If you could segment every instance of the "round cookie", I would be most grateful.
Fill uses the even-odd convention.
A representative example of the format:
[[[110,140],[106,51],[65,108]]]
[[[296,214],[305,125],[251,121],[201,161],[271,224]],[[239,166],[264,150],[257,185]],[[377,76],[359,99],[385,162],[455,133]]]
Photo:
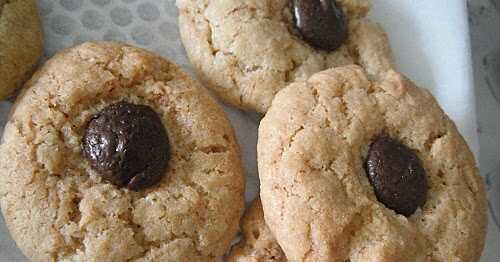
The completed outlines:
[[[11,95],[16,89],[21,87],[24,81],[28,79],[30,74],[43,51],[43,42],[42,31],[37,6],[37,1],[33,0],[18,0],[14,1],[4,0],[0,0],[0,76],[0,99],[4,99]]]
[[[323,71],[306,80],[293,83],[279,93],[260,125],[258,145],[258,165],[261,184],[261,199],[267,224],[290,261],[478,261],[483,248],[487,221],[485,191],[472,154],[455,126],[428,91],[417,87],[397,72],[389,71],[381,80],[370,80],[360,66],[349,66]]]
[[[238,230],[238,222],[244,206],[244,179],[237,145],[232,128],[223,111],[202,87],[176,65],[152,53],[136,48],[115,43],[86,43],[57,54],[40,69],[29,82],[13,107],[0,148],[0,203],[9,230],[23,252],[34,261],[215,261],[225,253]],[[117,176],[127,182],[155,179],[153,184],[129,184],[114,180]],[[142,163],[148,163],[144,170],[136,170],[133,178],[125,177]],[[108,168],[100,169],[99,164],[108,161]],[[160,179],[156,180],[157,170],[163,170]],[[140,146],[151,148],[151,155]],[[109,150],[111,144],[116,150]]]
[[[252,203],[245,213],[242,219],[241,224],[243,239],[235,246],[231,250],[226,259],[227,262],[287,262],[286,258],[266,224],[264,220],[264,216],[260,199],[256,198]]]
[[[340,46],[331,51],[313,47],[310,43],[321,42],[330,31],[320,26],[334,19],[320,17],[315,25],[320,28],[299,31],[294,24],[294,18],[290,2],[315,3],[319,5],[319,1],[263,0],[252,0],[248,1],[238,0],[223,1],[207,0],[202,1],[176,0],[179,11],[179,24],[181,37],[189,58],[198,76],[206,86],[213,90],[224,101],[240,108],[263,113],[267,111],[275,94],[293,81],[306,79],[312,74],[328,68],[354,63],[363,66],[370,75],[377,76],[391,68],[391,52],[386,35],[381,27],[368,21],[365,17],[369,10],[369,2],[365,0],[337,0],[335,10],[343,13],[347,36]],[[310,31],[324,32],[315,41],[314,35],[308,38],[313,38],[308,43],[304,40]],[[314,13],[311,17],[318,17]]]

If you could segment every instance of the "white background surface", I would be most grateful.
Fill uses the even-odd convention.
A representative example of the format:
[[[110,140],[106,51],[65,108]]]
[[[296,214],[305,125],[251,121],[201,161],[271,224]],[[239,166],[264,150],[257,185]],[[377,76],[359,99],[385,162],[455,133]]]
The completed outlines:
[[[469,17],[471,33],[474,71],[477,107],[481,155],[480,162],[480,167],[482,175],[486,177],[488,192],[490,213],[489,226],[489,234],[487,240],[487,246],[483,256],[484,261],[500,261],[500,156],[500,0],[475,0],[469,2]]]
[[[399,69],[419,85],[429,88],[436,96],[445,110],[455,122],[477,156],[479,151],[475,112],[475,101],[472,80],[468,28],[465,1],[459,0],[401,0],[397,1],[373,0],[372,20],[382,23],[389,34]],[[176,12],[173,0],[40,0],[42,18],[46,35],[46,51],[45,58],[52,56],[58,50],[86,40],[100,40],[117,39],[155,51],[179,63],[188,69],[189,65],[179,40],[176,24]],[[247,199],[253,198],[257,191],[257,176],[255,147],[257,138],[258,116],[244,113],[236,109],[226,108],[236,130],[239,142],[242,147],[243,159],[248,179],[247,184]],[[2,220],[0,220],[0,261],[25,261],[8,234]],[[499,236],[491,233],[489,237],[489,245],[483,256],[483,261],[495,261],[499,254],[491,243],[498,243]],[[2,102],[0,106],[0,122],[2,126],[10,103]]]
[[[476,123],[474,90],[473,84],[467,16],[467,11],[465,1],[457,0],[409,0],[399,1],[373,0],[373,10],[372,14],[373,20],[381,23],[388,33],[394,52],[397,68],[413,80],[417,85],[430,89],[437,98],[447,114],[453,119],[477,156],[479,151]]]

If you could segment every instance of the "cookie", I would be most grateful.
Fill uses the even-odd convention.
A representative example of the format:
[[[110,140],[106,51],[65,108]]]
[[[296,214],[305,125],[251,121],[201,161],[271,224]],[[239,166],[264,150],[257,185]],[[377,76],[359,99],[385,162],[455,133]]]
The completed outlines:
[[[352,64],[362,65],[369,74],[376,76],[391,68],[391,53],[386,35],[381,27],[365,19],[369,9],[369,2],[364,0],[313,1],[293,0],[253,0],[249,1],[237,0],[222,1],[206,0],[202,1],[176,0],[179,11],[179,23],[181,38],[190,60],[201,81],[224,101],[242,109],[264,113],[269,107],[276,93],[290,83],[297,80],[303,80],[315,73],[331,67]]]
[[[134,47],[113,43],[86,43],[57,54],[36,73],[16,101],[5,129],[0,151],[0,202],[8,228],[21,250],[34,261],[215,261],[226,252],[238,230],[238,223],[244,204],[244,179],[237,145],[232,128],[223,111],[203,88],[176,65],[154,54]]]
[[[228,262],[287,262],[286,258],[271,232],[264,221],[264,216],[260,199],[256,198],[252,203],[245,213],[242,219],[241,224],[243,239],[235,246],[231,250],[226,260]]]
[[[391,70],[379,80],[369,79],[361,67],[349,66],[323,71],[306,80],[293,83],[279,93],[260,125],[258,141],[258,166],[261,183],[261,198],[266,222],[289,261],[478,261],[483,248],[487,221],[485,191],[473,155],[454,124],[442,110],[429,91],[417,87],[399,73]]]
[[[37,1],[33,0],[18,0],[14,1],[4,0],[0,0],[0,76],[0,99],[4,99],[8,97],[27,80],[35,65],[43,52],[43,42],[42,31],[37,6]]]

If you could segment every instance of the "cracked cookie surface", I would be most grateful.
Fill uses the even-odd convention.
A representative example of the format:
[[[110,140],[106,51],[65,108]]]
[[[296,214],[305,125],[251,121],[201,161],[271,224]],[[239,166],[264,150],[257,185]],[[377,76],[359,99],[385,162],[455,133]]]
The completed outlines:
[[[288,0],[234,0],[226,1],[204,0],[197,1],[189,0],[176,0],[179,11],[179,25],[182,40],[190,60],[202,82],[226,102],[243,109],[265,113],[271,104],[273,98],[277,92],[293,81],[307,78],[313,74],[328,68],[355,63],[364,67],[370,75],[377,76],[391,68],[391,53],[386,35],[381,27],[364,19],[369,9],[369,2],[365,0],[337,0],[338,4],[344,11],[347,18],[349,37],[346,43],[333,52],[318,51],[302,40],[295,29]]]
[[[21,87],[24,81],[28,79],[36,63],[42,54],[43,50],[43,40],[37,5],[35,0],[0,0],[0,95],[0,99],[8,98],[16,89]]]
[[[245,213],[241,221],[242,235],[243,239],[235,246],[231,250],[226,260],[228,262],[287,262],[286,258],[271,232],[264,221],[264,216],[260,199],[256,198],[252,203]]]
[[[379,80],[369,80],[364,71],[356,65],[323,71],[314,75],[306,81],[299,81],[290,85],[279,93],[260,125],[258,145],[258,164],[261,183],[261,198],[266,222],[289,261],[478,261],[484,244],[486,219],[485,190],[472,154],[455,126],[428,91],[417,87],[397,72],[390,71]],[[398,214],[378,201],[364,169],[364,165],[370,145],[376,137],[382,133],[386,134],[414,151],[425,169],[428,185],[427,199],[424,205],[408,217]]]
[[[225,253],[238,229],[238,223],[243,207],[244,180],[239,155],[239,149],[229,122],[223,111],[202,87],[176,65],[154,54],[133,47],[110,43],[87,43],[77,47],[63,51],[47,62],[31,79],[13,107],[0,148],[0,203],[9,230],[23,252],[34,261],[215,261]],[[159,115],[168,132],[171,155],[166,174],[157,185],[136,192],[117,187],[103,180],[90,166],[81,151],[81,139],[88,120],[106,106],[123,100],[149,106]]]

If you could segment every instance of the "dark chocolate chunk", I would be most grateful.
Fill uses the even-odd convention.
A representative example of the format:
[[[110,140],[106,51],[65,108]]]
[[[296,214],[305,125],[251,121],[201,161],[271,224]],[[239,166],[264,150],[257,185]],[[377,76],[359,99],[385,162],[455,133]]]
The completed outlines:
[[[304,40],[312,46],[312,47],[328,51],[334,51],[344,43],[348,37],[347,25],[345,15],[341,8],[338,7],[335,0],[291,0],[291,3],[295,25]]]
[[[138,190],[158,183],[166,169],[170,155],[169,140],[164,126],[158,114],[149,107],[144,105],[137,105],[122,101],[108,106],[91,118],[84,133],[82,141],[83,154],[89,160],[91,167],[99,173],[106,180],[120,187],[126,186],[132,190]]]
[[[369,150],[365,168],[370,182],[374,188],[377,199],[387,207],[393,210],[397,213],[408,217],[414,213],[418,207],[422,207],[425,203],[428,188],[425,170],[415,152],[404,145],[395,140],[385,136],[380,136],[372,144]]]

